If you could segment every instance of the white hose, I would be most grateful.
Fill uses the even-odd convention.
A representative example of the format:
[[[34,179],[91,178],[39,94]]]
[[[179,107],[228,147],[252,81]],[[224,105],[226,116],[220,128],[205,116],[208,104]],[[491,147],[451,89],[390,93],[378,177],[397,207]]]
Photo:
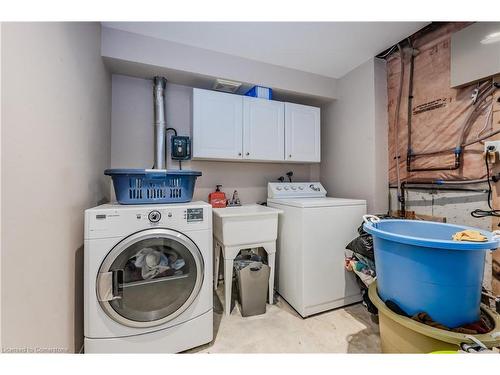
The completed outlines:
[[[500,238],[500,230],[495,230],[491,233],[493,234],[493,238],[491,239],[495,240],[499,240]]]
[[[484,349],[488,349],[487,346],[475,337],[471,335],[465,335],[465,337],[469,339],[479,346],[480,347]]]
[[[492,99],[491,104],[491,105],[488,111],[485,122],[483,128],[479,131],[477,135],[477,139],[479,139],[482,133],[487,129],[488,125],[492,124],[491,125],[491,130],[493,125],[492,121],[489,121],[492,119],[492,115],[493,105],[494,101]]]
[[[363,221],[367,224],[371,223],[375,224],[380,222],[381,220],[378,216],[374,215],[366,214],[368,215],[363,215]]]

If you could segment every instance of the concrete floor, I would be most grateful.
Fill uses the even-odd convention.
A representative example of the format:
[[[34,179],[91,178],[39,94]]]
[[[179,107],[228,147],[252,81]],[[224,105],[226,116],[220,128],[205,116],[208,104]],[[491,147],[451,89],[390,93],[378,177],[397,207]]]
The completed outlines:
[[[279,296],[275,305],[267,305],[266,314],[258,316],[243,318],[240,313],[238,304],[234,307],[230,316],[224,316],[223,311],[223,285],[214,294],[214,339],[211,343],[188,351],[188,353],[380,353],[380,341],[378,325],[372,321],[372,317],[361,304],[357,304],[323,313],[304,319]]]

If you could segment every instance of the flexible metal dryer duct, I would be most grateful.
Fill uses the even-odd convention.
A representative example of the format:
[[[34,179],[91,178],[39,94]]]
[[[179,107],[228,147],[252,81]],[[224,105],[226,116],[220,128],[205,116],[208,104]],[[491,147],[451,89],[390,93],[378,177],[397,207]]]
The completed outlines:
[[[163,77],[156,76],[153,80],[154,84],[154,134],[155,150],[154,169],[166,169],[165,146],[166,148],[165,134],[166,130],[165,109],[165,89],[167,80]]]

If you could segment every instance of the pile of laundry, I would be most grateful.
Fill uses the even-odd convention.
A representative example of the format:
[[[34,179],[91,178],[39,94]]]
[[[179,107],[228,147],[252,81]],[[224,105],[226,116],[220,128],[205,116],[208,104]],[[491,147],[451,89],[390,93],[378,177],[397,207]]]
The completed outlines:
[[[430,326],[436,328],[448,331],[471,335],[482,334],[488,333],[494,329],[494,324],[483,310],[481,310],[480,320],[469,324],[454,328],[450,328],[439,323],[433,320],[431,316],[427,312],[422,312],[412,315],[408,314],[392,300],[388,300],[384,303],[390,310],[399,315],[407,317],[419,322]]]
[[[369,267],[369,266],[358,259],[354,254],[349,257],[346,253],[345,262],[345,268],[349,271],[354,272],[359,279],[363,284],[363,285],[368,287],[375,279],[376,275],[374,269]]]
[[[376,272],[373,245],[373,240],[371,235],[364,231],[362,223],[358,228],[358,232],[359,236],[354,239],[346,246],[345,259],[345,267],[349,272],[354,272],[362,293],[363,303],[370,313],[375,314],[379,314],[377,309],[370,300],[368,294],[368,287],[376,278]]]
[[[178,275],[183,273],[182,269],[185,265],[185,260],[179,257],[176,252],[165,250],[158,250],[151,247],[147,247],[140,250],[127,262],[125,275],[129,275],[127,282],[142,280],[149,280],[154,278]]]

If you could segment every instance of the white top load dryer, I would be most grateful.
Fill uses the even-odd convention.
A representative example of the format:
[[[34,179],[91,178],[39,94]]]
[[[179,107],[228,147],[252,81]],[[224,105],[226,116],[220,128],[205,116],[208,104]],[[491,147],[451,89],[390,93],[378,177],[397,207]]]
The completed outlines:
[[[278,293],[303,317],[340,307],[361,301],[360,289],[353,274],[344,269],[345,246],[358,235],[357,230],[366,211],[366,200],[346,199],[326,197],[327,192],[319,182],[301,182],[299,183],[268,183],[268,206],[278,208],[283,211],[279,218],[277,258],[276,256],[276,284]]]

